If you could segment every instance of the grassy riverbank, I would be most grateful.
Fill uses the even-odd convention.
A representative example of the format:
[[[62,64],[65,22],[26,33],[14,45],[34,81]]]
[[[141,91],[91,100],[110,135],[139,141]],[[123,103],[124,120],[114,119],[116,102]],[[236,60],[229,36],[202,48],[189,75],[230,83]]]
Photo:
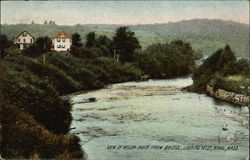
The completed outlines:
[[[79,139],[75,136],[68,133],[72,118],[70,113],[72,105],[68,99],[62,99],[61,95],[67,94],[78,91],[83,90],[100,88],[109,83],[128,81],[135,80],[140,76],[140,70],[134,69],[132,65],[122,65],[112,59],[98,58],[92,61],[86,61],[70,56],[53,53],[47,55],[45,64],[41,63],[41,57],[35,58],[31,58],[19,55],[5,57],[0,63],[0,69],[1,73],[0,80],[1,126],[1,155],[5,158],[54,158],[59,159],[63,158],[74,159],[78,159],[83,157],[83,152],[80,147],[79,143]]]
[[[60,91],[64,89],[63,84],[62,87],[58,88],[52,83],[51,79],[56,78],[60,81],[70,82],[70,78],[66,77],[62,72],[54,73],[57,69],[52,66],[43,65],[36,61],[25,57],[17,56],[19,57],[8,57],[0,62],[0,104],[1,108],[0,112],[1,116],[1,153],[2,157],[7,159],[18,158],[24,159],[25,158],[31,159],[38,158],[51,158],[60,159],[63,157],[67,159],[78,159],[83,157],[83,152],[79,144],[79,138],[73,135],[68,134],[70,124],[71,124],[72,117],[70,113],[71,105],[68,100],[60,98]],[[69,83],[64,85],[74,85]]]
[[[202,65],[197,68],[194,72],[193,77],[194,83],[193,85],[189,87],[189,90],[197,92],[205,92],[206,83],[213,87],[215,91],[218,89],[223,89],[230,92],[234,92],[234,93],[247,95],[248,93],[248,87],[250,83],[249,75],[250,71],[249,60],[245,59],[236,59],[236,58],[234,53],[228,45],[224,49],[220,49],[212,55],[206,59],[204,61]]]

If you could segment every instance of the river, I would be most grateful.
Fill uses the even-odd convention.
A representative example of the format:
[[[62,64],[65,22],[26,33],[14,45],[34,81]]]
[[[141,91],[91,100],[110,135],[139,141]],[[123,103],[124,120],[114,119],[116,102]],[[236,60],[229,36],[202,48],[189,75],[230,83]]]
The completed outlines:
[[[204,94],[199,94],[183,91],[180,89],[193,83],[191,77],[163,80],[151,80],[143,82],[129,82],[110,85],[105,88],[76,95],[72,95],[71,99],[74,104],[72,112],[73,120],[71,127],[77,127],[70,132],[80,136],[82,147],[87,154],[89,160],[191,160],[239,160],[244,159],[248,156],[249,144],[249,114],[245,108],[237,107],[228,103],[218,101]],[[97,101],[89,103],[80,103],[85,99],[90,97],[96,97]]]

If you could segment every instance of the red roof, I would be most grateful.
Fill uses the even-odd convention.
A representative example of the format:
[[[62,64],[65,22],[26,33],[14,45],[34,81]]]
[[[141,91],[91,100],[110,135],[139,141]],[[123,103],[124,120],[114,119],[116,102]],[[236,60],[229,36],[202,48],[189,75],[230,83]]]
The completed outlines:
[[[63,31],[59,32],[52,38],[71,38],[73,37],[69,34]]]

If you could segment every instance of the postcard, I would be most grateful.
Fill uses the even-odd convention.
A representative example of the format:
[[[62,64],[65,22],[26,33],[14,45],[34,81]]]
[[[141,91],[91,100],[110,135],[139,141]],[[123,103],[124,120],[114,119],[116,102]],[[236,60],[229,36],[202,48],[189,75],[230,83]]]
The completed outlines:
[[[73,159],[92,160],[249,160],[249,95],[250,91],[249,34],[249,1],[244,0],[230,1],[194,1],[190,0],[182,1],[116,0],[112,1],[1,1],[0,93],[0,159],[46,159],[69,160]]]

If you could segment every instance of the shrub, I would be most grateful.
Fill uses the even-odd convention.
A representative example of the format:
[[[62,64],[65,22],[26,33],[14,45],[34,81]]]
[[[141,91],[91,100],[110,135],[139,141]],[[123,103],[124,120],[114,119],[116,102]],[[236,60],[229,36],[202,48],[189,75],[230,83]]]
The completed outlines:
[[[0,101],[1,109],[0,111],[2,128],[1,133],[1,155],[5,158],[23,158],[21,159],[27,158],[31,158],[35,156],[37,158],[53,158],[59,155],[63,155],[67,151],[69,159],[77,159],[82,158],[83,154],[79,144],[79,140],[75,136],[57,135],[50,132],[40,124],[36,122],[32,115],[22,110],[18,107],[12,104],[10,104],[5,101]]]
[[[26,71],[17,71],[10,67],[6,69],[8,67],[3,67],[2,63],[0,67],[4,69],[6,73],[0,77],[0,80],[2,84],[0,87],[1,96],[0,99],[15,103],[19,108],[28,112],[34,116],[35,120],[42,124],[49,130],[56,133],[67,133],[69,127],[72,119],[70,112],[71,106],[68,100],[60,99],[58,92],[54,88],[52,84],[47,80],[41,80],[38,76],[34,75],[30,72]],[[10,77],[7,80],[4,76]]]
[[[22,158],[20,159],[29,158],[54,158],[63,156],[66,152],[69,159],[79,159],[83,157],[83,152],[79,144],[79,138],[71,135],[67,135],[72,118],[70,113],[71,107],[69,100],[60,98],[58,93],[51,82],[47,79],[42,79],[33,72],[29,70],[29,66],[26,63],[22,63],[12,58],[7,58],[0,62],[0,110],[1,133],[0,146],[1,155],[5,158]]]
[[[149,46],[140,56],[138,65],[144,72],[144,73],[149,75],[154,78],[164,78],[181,76],[186,75],[192,72],[194,68],[195,63],[195,54],[190,45],[179,40],[180,41],[174,41],[169,44],[160,44],[160,43]]]
[[[193,78],[194,82],[192,87],[193,91],[200,92],[204,91],[205,90],[205,86],[208,82],[216,88],[214,89],[221,88],[229,91],[233,91],[238,93],[242,91],[236,87],[235,86],[234,82],[230,81],[225,77],[232,75],[241,75],[245,76],[248,74],[249,70],[249,65],[248,61],[243,59],[237,60],[236,59],[233,52],[231,50],[230,46],[226,45],[224,49],[220,49],[214,53],[214,54],[207,58],[201,66],[194,71]]]
[[[220,77],[218,76],[213,79],[214,83],[212,84],[217,90],[218,88],[233,92],[243,94],[241,93],[246,94],[248,91],[248,87],[250,83],[250,79],[247,77],[239,75],[233,75],[235,76],[230,76],[224,77],[220,76]]]
[[[50,81],[54,86],[57,91],[61,94],[66,94],[71,93],[78,90],[80,86],[78,82],[75,81],[69,76],[62,71],[52,65],[48,64],[43,64],[35,61],[29,58],[25,58],[25,57],[20,56],[18,57],[12,57],[6,58],[6,62],[7,61],[10,63],[8,64],[15,63],[13,64],[18,65],[24,67],[31,72],[32,72],[33,75],[36,75],[41,79]]]

